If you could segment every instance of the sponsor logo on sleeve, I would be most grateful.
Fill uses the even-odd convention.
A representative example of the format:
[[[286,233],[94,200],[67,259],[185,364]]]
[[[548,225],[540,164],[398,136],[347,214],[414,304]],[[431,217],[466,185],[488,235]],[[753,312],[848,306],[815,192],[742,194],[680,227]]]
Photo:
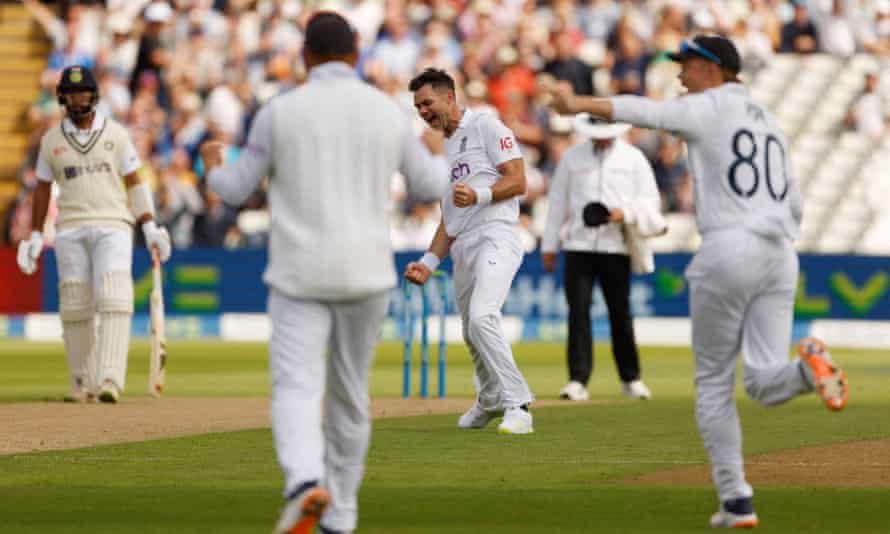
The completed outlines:
[[[512,137],[504,137],[500,139],[500,149],[503,151],[512,150],[514,147],[514,142]]]

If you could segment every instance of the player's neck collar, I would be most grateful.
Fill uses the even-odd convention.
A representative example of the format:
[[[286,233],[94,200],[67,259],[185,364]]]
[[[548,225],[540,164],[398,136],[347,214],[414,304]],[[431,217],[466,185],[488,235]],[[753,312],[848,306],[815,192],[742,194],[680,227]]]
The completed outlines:
[[[103,128],[105,123],[105,116],[97,110],[94,113],[92,122],[89,128],[83,129],[78,128],[70,118],[66,116],[62,122],[62,128],[65,133],[70,134],[91,134],[94,132]]]
[[[315,66],[309,71],[308,78],[311,81],[330,79],[357,77],[357,73],[353,67],[344,61],[329,61]]]

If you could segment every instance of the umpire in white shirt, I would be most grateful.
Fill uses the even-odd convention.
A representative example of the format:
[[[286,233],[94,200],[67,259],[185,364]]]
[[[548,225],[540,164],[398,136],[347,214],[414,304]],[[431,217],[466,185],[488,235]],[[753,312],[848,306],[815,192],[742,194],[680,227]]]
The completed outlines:
[[[271,417],[278,458],[285,477],[286,503],[274,533],[312,532],[318,522],[324,533],[349,532],[357,527],[357,497],[370,436],[368,380],[372,360],[390,292],[397,282],[390,240],[390,226],[387,213],[391,178],[397,170],[406,176],[409,192],[414,198],[433,199],[444,195],[448,185],[445,157],[433,157],[412,133],[411,120],[391,98],[360,80],[355,71],[358,36],[341,15],[321,11],[308,20],[303,55],[309,74],[306,84],[272,99],[258,111],[241,158],[232,166],[221,166],[221,144],[205,144],[200,151],[209,168],[208,185],[230,204],[241,204],[267,175],[270,179],[268,196],[271,219],[269,259],[263,279],[270,289],[268,309],[273,328],[269,346],[272,384]]]
[[[609,314],[613,352],[624,394],[630,398],[647,399],[652,395],[640,378],[641,372],[629,302],[631,269],[626,226],[632,224],[641,206],[658,206],[659,194],[651,166],[641,151],[618,137],[631,128],[628,124],[608,123],[581,113],[574,120],[575,132],[585,140],[568,150],[558,163],[549,192],[548,217],[541,248],[544,267],[549,272],[555,271],[560,244],[565,254],[564,288],[569,310],[567,358],[570,382],[560,391],[560,397],[575,400],[587,400],[589,395],[586,387],[593,369],[593,347],[590,312],[594,282],[599,279]]]

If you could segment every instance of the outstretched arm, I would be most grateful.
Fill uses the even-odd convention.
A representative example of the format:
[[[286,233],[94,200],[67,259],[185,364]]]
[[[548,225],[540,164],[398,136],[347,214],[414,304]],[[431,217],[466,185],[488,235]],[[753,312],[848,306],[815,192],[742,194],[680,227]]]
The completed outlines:
[[[203,144],[200,151],[206,169],[208,185],[226,202],[231,205],[240,205],[256,190],[262,179],[268,175],[272,169],[273,128],[270,105],[266,104],[257,114],[248,136],[248,141],[236,163],[232,165],[223,165],[223,143],[210,141]]]

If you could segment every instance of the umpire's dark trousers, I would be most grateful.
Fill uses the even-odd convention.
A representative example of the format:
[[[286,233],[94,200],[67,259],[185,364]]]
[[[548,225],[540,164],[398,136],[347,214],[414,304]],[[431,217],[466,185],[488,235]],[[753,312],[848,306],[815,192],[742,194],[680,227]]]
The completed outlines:
[[[594,284],[598,277],[608,310],[613,353],[620,378],[624,383],[640,378],[639,359],[629,304],[631,267],[629,255],[566,251],[565,256],[564,287],[569,310],[567,359],[570,379],[587,385],[593,369],[593,349],[590,311]]]

